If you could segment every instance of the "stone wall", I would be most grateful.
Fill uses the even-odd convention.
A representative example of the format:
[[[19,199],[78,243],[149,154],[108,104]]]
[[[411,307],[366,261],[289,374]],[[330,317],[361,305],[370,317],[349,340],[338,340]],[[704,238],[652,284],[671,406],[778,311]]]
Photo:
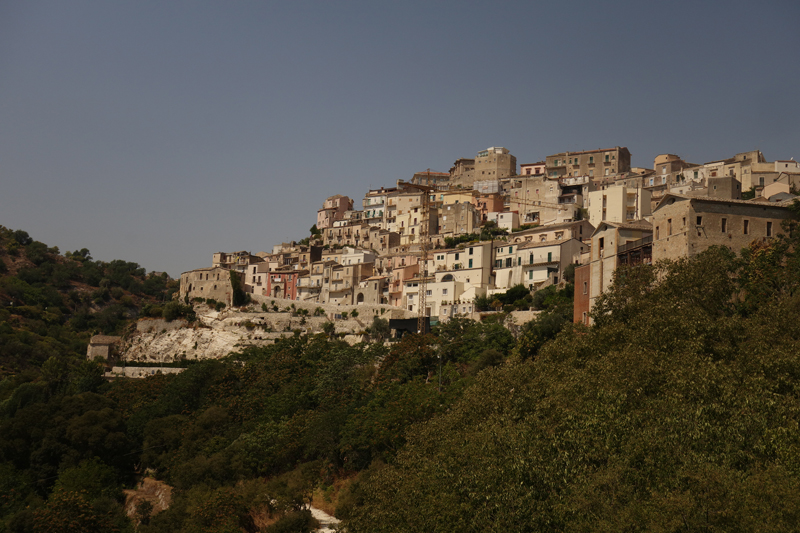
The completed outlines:
[[[136,327],[138,332],[143,333],[170,331],[187,327],[188,323],[185,319],[177,319],[170,322],[160,318],[143,318],[137,322]]]

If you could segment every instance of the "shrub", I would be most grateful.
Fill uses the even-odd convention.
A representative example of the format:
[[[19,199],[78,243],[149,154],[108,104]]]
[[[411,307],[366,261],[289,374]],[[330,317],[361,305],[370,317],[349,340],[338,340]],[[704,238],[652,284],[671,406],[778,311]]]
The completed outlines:
[[[194,321],[197,318],[193,308],[188,305],[184,305],[177,301],[170,301],[164,307],[162,313],[163,318],[168,322],[172,321],[179,318],[185,318],[190,322]]]

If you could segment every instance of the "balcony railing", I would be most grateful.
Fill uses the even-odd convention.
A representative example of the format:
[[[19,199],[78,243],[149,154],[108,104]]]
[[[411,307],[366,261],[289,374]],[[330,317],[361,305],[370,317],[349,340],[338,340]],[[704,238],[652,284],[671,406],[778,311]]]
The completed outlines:
[[[653,239],[652,235],[638,240],[629,242],[619,246],[617,252],[621,253],[652,243]]]

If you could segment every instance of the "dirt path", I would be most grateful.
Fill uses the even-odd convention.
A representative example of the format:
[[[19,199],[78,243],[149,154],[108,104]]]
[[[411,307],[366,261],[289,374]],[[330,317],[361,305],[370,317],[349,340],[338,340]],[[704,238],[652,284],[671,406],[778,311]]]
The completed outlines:
[[[332,533],[336,530],[332,528],[341,521],[323,511],[308,504],[307,508],[311,511],[312,515],[320,524],[320,528],[314,531],[321,533]]]

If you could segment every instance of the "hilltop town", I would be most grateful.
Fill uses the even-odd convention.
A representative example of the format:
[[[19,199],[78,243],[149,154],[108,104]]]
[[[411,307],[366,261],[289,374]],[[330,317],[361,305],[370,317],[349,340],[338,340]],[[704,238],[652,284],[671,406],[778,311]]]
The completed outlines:
[[[553,154],[536,163],[517,164],[516,157],[503,147],[491,147],[470,158],[458,158],[448,172],[417,171],[408,182],[367,190],[360,202],[339,194],[326,198],[317,213],[311,236],[299,242],[281,243],[263,252],[214,252],[211,266],[181,273],[180,297],[185,300],[203,300],[233,305],[235,289],[242,290],[256,301],[275,299],[340,306],[392,307],[412,316],[428,316],[432,324],[492,309],[493,297],[520,284],[532,292],[569,281],[574,283],[574,321],[589,324],[594,301],[610,286],[616,266],[693,256],[714,245],[721,245],[736,250],[778,234],[800,183],[800,166],[794,159],[769,161],[757,150],[702,164],[690,163],[673,154],[657,155],[651,168],[632,167],[629,149],[622,147]]]

